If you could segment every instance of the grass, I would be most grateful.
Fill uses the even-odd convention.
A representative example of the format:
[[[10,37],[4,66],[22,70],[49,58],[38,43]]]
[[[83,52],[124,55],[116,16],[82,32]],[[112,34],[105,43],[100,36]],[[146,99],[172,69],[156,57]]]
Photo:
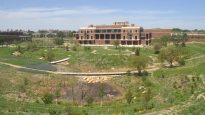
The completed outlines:
[[[32,73],[25,71],[21,71],[13,69],[7,66],[1,65],[0,66],[0,114],[40,114],[56,112],[62,114],[66,114],[69,109],[71,112],[81,114],[87,113],[92,115],[101,114],[121,114],[125,115],[136,114],[141,114],[145,112],[149,112],[161,110],[177,105],[179,105],[189,100],[191,96],[200,91],[204,91],[205,60],[201,56],[205,55],[205,44],[190,44],[181,49],[184,51],[189,53],[186,54],[186,64],[185,66],[170,68],[161,68],[146,76],[141,77],[135,76],[117,76],[112,78],[109,82],[128,91],[132,91],[133,99],[131,104],[127,104],[126,99],[122,99],[111,102],[104,102],[103,106],[101,106],[97,103],[93,103],[92,105],[82,106],[79,104],[74,104],[66,101],[56,105],[57,104],[46,105],[41,102],[35,102],[42,97],[38,95],[34,95],[32,87],[50,87],[45,85],[51,83],[48,81],[57,81],[59,80],[66,81],[67,76],[58,76],[41,73]],[[78,51],[65,51],[64,49],[58,48],[52,49],[56,56],[56,59],[60,59],[70,57],[70,64],[73,65],[80,63],[82,65],[86,63],[91,64],[100,69],[108,69],[114,67],[126,67],[126,60],[128,56],[124,55],[109,55],[112,54],[130,54],[133,48],[123,48],[121,52],[113,47],[108,47],[108,49],[101,47],[91,47],[91,50],[85,50],[84,47],[78,47]],[[5,61],[10,58],[9,63],[26,64],[26,58],[31,59],[28,61],[36,60],[40,57],[42,52],[45,52],[45,48],[31,52],[25,52],[20,58],[14,59],[11,58],[12,49],[2,48],[0,51],[0,61]],[[178,114],[203,114],[204,110],[204,101],[200,100],[194,99],[191,106],[180,108],[182,111]],[[31,82],[27,88],[28,97],[31,101],[20,101],[14,98],[9,98],[6,94],[17,94],[22,91],[21,86],[24,78],[28,78]],[[150,48],[145,49],[141,49],[141,54],[148,56],[156,56]],[[96,54],[90,53],[94,50],[96,50]],[[150,90],[149,97],[146,92]],[[43,85],[42,81],[47,81]],[[44,61],[40,63],[48,63]],[[148,100],[146,104],[146,99]]]

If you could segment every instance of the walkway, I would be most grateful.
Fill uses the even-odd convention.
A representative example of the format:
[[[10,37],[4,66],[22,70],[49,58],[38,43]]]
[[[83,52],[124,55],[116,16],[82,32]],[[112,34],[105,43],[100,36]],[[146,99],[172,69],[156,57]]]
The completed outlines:
[[[30,68],[22,66],[12,64],[3,62],[0,62],[0,64],[6,65],[9,66],[20,69],[24,69],[29,70],[36,71],[49,73],[63,75],[68,75],[83,76],[103,76],[108,75],[106,76],[110,75],[108,76],[113,75],[124,75],[128,73],[126,72],[106,72],[98,73],[100,72],[92,73],[79,73],[75,72],[77,73],[73,72],[58,72],[54,71],[42,70]],[[133,73],[137,73],[135,72],[130,72]]]

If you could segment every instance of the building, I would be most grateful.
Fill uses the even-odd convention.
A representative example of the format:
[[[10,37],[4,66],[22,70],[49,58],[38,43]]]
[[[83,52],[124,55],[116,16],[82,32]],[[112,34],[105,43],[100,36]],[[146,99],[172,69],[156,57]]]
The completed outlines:
[[[165,29],[156,28],[152,29],[144,29],[144,31],[152,34],[152,38],[154,39],[161,38],[163,36],[170,36],[172,32],[172,29]]]
[[[5,31],[1,32],[0,30],[0,44],[6,44],[4,43],[9,44],[10,44],[17,41],[31,41],[32,40],[31,36],[28,35],[23,32],[11,31]]]
[[[74,35],[78,43],[85,45],[112,45],[114,41],[120,41],[118,42],[122,45],[149,45],[151,42],[151,37],[152,37],[151,33],[147,32],[144,32],[143,28],[138,26],[136,26],[133,24],[129,25],[129,23],[127,22],[115,22],[111,25],[95,25],[97,26],[91,25],[87,27],[80,28],[80,30],[76,33]]]

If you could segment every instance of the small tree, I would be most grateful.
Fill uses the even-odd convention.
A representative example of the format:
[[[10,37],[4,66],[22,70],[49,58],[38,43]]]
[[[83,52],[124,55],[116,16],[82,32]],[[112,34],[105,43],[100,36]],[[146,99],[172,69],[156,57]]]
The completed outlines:
[[[113,40],[113,44],[117,50],[118,46],[119,48],[120,42],[119,40],[115,40],[114,42]]]
[[[160,43],[161,45],[166,47],[168,43],[171,39],[171,36],[167,35],[163,36],[160,38]]]
[[[58,45],[63,45],[64,41],[64,39],[62,38],[55,38],[54,41],[55,44]]]
[[[66,36],[65,32],[61,31],[58,31],[57,33],[57,37],[61,38],[65,38]]]
[[[49,50],[46,54],[45,59],[46,57],[46,60],[50,61],[50,62],[54,60],[55,59],[55,55],[52,50]]]
[[[54,98],[53,94],[47,93],[43,95],[45,96],[42,97],[42,101],[46,104],[51,104],[52,103]]]
[[[150,59],[148,57],[144,56],[131,56],[129,60],[129,66],[133,68],[136,68],[138,72],[138,76],[139,74],[141,77],[142,73],[142,70],[146,68],[148,65],[149,62],[150,64]]]
[[[153,49],[154,47],[154,52],[155,54],[159,54],[160,50],[162,47],[163,46],[159,43],[154,43]]]
[[[186,43],[188,39],[188,35],[186,33],[182,33],[181,38],[181,43],[182,41],[181,46],[184,47],[186,46],[185,42]]]
[[[176,46],[180,46],[178,45],[182,44],[180,45],[184,47],[185,45],[185,43],[188,39],[188,35],[186,33],[182,32],[178,33],[180,32],[176,32],[175,34],[174,32],[171,38],[171,39],[174,45],[175,44]]]
[[[140,56],[140,48],[136,48],[135,50],[135,54],[136,56]]]
[[[161,62],[167,61],[169,63],[170,67],[173,67],[173,63],[174,61],[178,61],[180,57],[180,54],[176,47],[172,46],[168,46],[170,47],[164,48],[161,50],[159,55],[158,58]]]
[[[132,95],[133,94],[129,91],[128,91],[125,96],[126,99],[128,104],[130,104],[133,98]]]

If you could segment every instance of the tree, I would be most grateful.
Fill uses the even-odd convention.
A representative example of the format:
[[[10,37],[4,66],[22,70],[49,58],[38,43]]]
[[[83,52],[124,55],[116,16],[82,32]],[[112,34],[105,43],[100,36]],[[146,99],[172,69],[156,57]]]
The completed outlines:
[[[181,37],[181,41],[182,43],[181,44],[184,48],[186,46],[185,41],[186,43],[188,39],[188,35],[186,33],[182,33]]]
[[[135,50],[135,54],[136,56],[140,56],[140,48],[136,48]]]
[[[113,40],[113,44],[117,50],[118,46],[119,48],[120,42],[119,40],[115,40],[114,42]]]
[[[158,58],[161,62],[167,61],[169,63],[170,67],[173,67],[173,62],[176,61],[178,62],[180,57],[180,53],[177,48],[173,46],[168,46],[170,47],[164,48],[161,50],[159,55]]]
[[[173,33],[171,37],[171,39],[174,45],[175,44],[177,47],[180,43],[181,45],[182,46],[184,47],[185,45],[185,43],[188,39],[188,35],[186,33],[182,32],[181,33],[177,32],[175,33]]]
[[[55,55],[52,50],[49,50],[46,54],[45,59],[46,57],[46,60],[50,62],[54,60],[55,59]]]
[[[160,39],[160,41],[161,45],[166,47],[168,42],[170,41],[171,37],[172,36],[166,35],[164,37],[163,35]]]
[[[128,104],[130,104],[132,100],[133,96],[132,98],[132,93],[129,91],[128,91],[125,96],[126,99]]]
[[[64,41],[64,39],[62,38],[55,38],[54,41],[55,44],[58,45],[63,45]]]
[[[61,31],[58,31],[57,33],[57,37],[61,38],[65,38],[66,37],[65,32]]]
[[[45,96],[42,97],[42,101],[46,104],[51,104],[52,103],[54,98],[53,94],[47,93],[43,95]]]
[[[154,43],[153,49],[154,47],[154,52],[155,54],[159,54],[160,50],[162,47],[163,46],[159,43]]]
[[[136,68],[138,72],[138,76],[139,74],[141,77],[142,73],[142,70],[146,68],[150,62],[150,59],[148,57],[144,56],[131,56],[129,60],[129,66],[133,68]]]

